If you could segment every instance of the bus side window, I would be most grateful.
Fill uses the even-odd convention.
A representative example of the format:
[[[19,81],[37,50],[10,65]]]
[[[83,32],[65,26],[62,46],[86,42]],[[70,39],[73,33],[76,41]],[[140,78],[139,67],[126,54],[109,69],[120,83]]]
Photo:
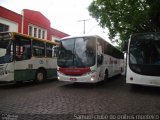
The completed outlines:
[[[52,51],[52,56],[55,57],[59,56],[58,55],[58,46],[54,46],[52,49],[53,53]]]
[[[26,60],[31,58],[31,40],[24,37],[18,36],[16,36],[15,39],[16,39],[15,42],[15,60],[17,61]]]
[[[103,47],[103,43],[104,45],[103,40],[99,39],[98,38],[97,45],[97,61],[98,65],[102,65],[103,63],[103,50],[104,52]]]
[[[23,52],[22,57],[24,60],[32,58],[31,57],[31,46],[29,45],[25,45],[23,49]]]
[[[53,45],[48,43],[46,43],[46,56],[48,57],[52,57],[52,49]]]
[[[154,47],[151,48],[151,52],[150,59],[152,60],[151,63],[155,65],[160,65],[160,44],[158,42],[154,42],[156,43],[152,45]]]
[[[33,44],[33,55],[37,57],[44,57],[45,55],[45,46],[44,42],[38,41],[34,41],[32,42]]]

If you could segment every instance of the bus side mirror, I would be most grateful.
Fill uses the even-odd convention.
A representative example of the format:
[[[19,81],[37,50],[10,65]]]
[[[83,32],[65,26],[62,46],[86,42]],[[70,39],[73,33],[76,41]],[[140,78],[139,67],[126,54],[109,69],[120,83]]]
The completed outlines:
[[[128,48],[128,41],[125,41],[122,48],[123,51],[127,52]]]

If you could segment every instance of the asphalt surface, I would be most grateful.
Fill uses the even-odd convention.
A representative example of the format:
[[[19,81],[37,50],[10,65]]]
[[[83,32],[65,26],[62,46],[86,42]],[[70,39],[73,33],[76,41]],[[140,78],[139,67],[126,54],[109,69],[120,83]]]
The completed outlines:
[[[36,84],[32,82],[27,82],[20,85],[13,84],[5,85],[0,85],[0,119],[4,120],[8,117],[12,118],[12,117],[19,120],[24,119],[45,119],[43,120],[50,119],[79,119],[84,117],[78,116],[78,114],[90,114],[88,115],[97,114],[105,114],[109,115],[116,114],[125,114],[129,115],[136,114],[141,114],[145,115],[149,114],[153,114],[155,115],[160,113],[160,87],[136,86],[126,85],[124,76],[117,76],[105,81],[101,82],[97,84],[82,84],[63,82],[57,81],[56,79],[52,80],[49,80],[45,82],[40,84]]]

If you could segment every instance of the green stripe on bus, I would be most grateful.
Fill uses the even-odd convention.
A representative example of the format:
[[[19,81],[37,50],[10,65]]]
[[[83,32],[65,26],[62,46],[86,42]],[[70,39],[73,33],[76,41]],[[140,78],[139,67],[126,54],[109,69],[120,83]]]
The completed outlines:
[[[15,70],[15,72],[14,77],[15,81],[20,81],[33,80],[35,79],[36,70]]]
[[[21,81],[34,80],[36,75],[36,71],[38,70],[33,69],[31,70],[15,70],[14,79],[16,81]],[[47,74],[47,78],[57,77],[57,70],[55,69],[46,69]]]
[[[55,69],[47,69],[47,78],[56,77],[57,77],[57,70]]]

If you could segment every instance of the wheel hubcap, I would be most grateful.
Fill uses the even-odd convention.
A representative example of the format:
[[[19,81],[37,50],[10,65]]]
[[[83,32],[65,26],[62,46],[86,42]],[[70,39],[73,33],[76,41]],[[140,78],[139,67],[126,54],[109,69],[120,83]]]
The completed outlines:
[[[38,80],[41,81],[42,81],[44,77],[43,73],[38,73],[37,76]]]

